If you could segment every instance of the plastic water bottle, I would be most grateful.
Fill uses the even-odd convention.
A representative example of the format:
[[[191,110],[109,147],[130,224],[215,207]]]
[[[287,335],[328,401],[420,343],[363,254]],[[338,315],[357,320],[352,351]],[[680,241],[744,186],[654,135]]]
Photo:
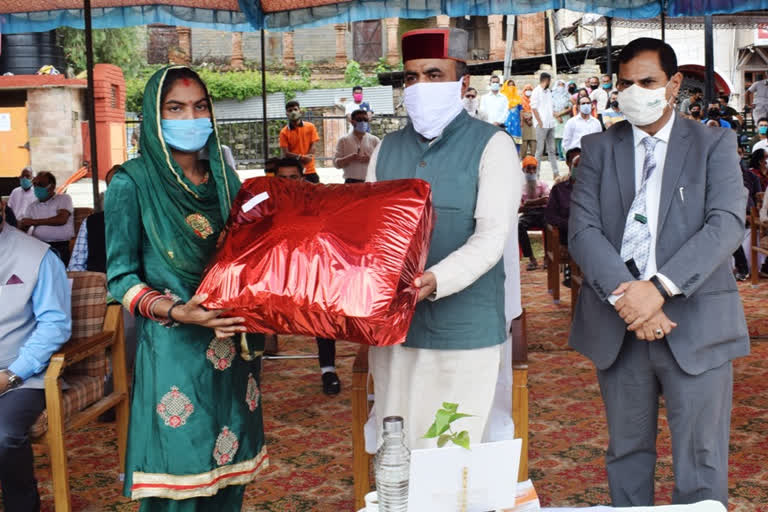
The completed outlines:
[[[380,512],[407,512],[408,508],[409,478],[410,466],[410,451],[404,442],[403,427],[403,418],[398,416],[390,416],[383,419],[383,443],[375,455],[374,466],[376,485]]]

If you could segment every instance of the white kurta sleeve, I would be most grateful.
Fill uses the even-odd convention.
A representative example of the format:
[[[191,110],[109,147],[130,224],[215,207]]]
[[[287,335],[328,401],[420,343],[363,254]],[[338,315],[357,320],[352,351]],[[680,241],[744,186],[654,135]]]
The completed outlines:
[[[377,182],[376,171],[376,165],[378,157],[379,152],[383,144],[379,143],[374,150],[370,158],[365,181],[368,182]]]
[[[486,273],[501,260],[510,229],[511,215],[519,209],[523,179],[521,166],[513,140],[505,133],[501,131],[490,139],[482,155],[479,169],[477,202],[474,216],[476,221],[475,230],[464,245],[427,270],[436,276],[437,290],[430,300],[436,300],[460,292]],[[375,162],[372,157],[371,166]]]

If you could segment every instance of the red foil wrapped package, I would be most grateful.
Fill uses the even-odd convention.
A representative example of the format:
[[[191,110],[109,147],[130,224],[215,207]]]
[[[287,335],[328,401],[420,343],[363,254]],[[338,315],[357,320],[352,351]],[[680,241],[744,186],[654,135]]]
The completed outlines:
[[[209,294],[204,306],[210,309],[231,309],[226,316],[243,316],[248,332],[299,334],[385,346],[404,342],[414,312],[417,296],[412,280],[424,271],[434,222],[430,185],[422,180],[402,180],[368,184],[340,185],[317,185],[302,181],[269,177],[246,180],[233,205],[224,240],[197,292]]]

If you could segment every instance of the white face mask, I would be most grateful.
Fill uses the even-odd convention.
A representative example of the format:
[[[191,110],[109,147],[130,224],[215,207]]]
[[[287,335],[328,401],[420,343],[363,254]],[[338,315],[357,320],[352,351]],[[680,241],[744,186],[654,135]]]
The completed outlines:
[[[478,109],[478,100],[475,98],[466,98],[466,96],[463,100],[463,105],[465,109],[468,113],[474,114]]]
[[[524,94],[526,95],[524,96],[530,97],[532,95],[532,91],[530,90],[526,90]]]
[[[592,111],[592,107],[591,103],[587,104],[580,104],[580,112],[585,115],[589,115]]]
[[[618,93],[618,100],[621,111],[625,117],[632,125],[640,127],[650,125],[657,121],[661,118],[668,103],[666,96],[666,86],[656,89],[647,89],[634,84]]]
[[[432,139],[440,135],[448,124],[464,109],[461,94],[462,80],[454,82],[420,82],[405,88],[404,97],[404,103],[408,114],[414,127],[415,131],[427,139]]]

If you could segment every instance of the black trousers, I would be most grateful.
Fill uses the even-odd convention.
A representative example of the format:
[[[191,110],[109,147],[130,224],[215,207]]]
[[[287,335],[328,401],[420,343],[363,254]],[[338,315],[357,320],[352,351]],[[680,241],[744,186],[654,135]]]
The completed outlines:
[[[749,268],[747,258],[743,246],[739,246],[737,250],[733,254],[735,261],[735,265],[736,269],[739,273],[748,274],[749,272]]]
[[[529,229],[540,228],[538,229],[544,228],[545,224],[544,213],[544,209],[537,209],[525,213],[519,218],[518,231],[518,241],[524,257],[531,258],[533,255],[530,239],[527,232]]]
[[[311,173],[309,174],[305,174],[304,177],[305,180],[311,183],[317,184],[320,183],[319,177],[317,173]]]
[[[335,340],[323,338],[316,338],[318,349],[318,358],[320,367],[326,367],[335,366],[335,357],[336,349]]]
[[[65,266],[67,266],[71,255],[69,243],[68,241],[62,241],[60,242],[48,242],[52,251],[63,261]]]
[[[4,508],[6,512],[36,512],[40,510],[40,502],[33,467],[33,453],[28,434],[29,429],[35,422],[45,407],[45,398],[44,391],[39,389],[17,389],[0,396],[0,483],[2,488]]]
[[[345,184],[363,183],[366,181],[357,179],[351,178],[346,178],[345,180]]]

